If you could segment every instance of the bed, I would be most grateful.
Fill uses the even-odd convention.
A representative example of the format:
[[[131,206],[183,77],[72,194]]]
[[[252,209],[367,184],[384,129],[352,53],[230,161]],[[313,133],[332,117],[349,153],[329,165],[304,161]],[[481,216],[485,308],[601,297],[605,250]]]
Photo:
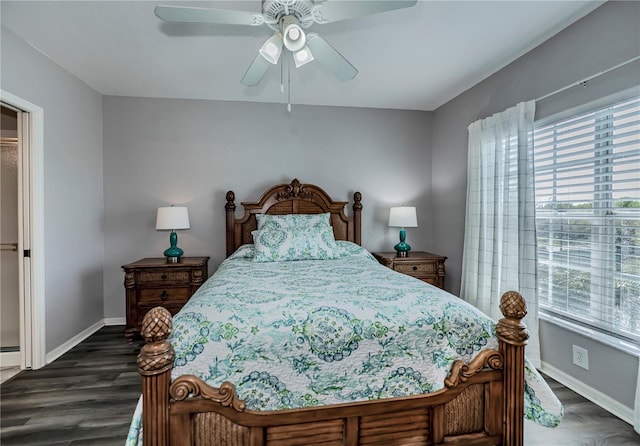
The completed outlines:
[[[361,246],[361,194],[355,191],[351,215],[345,213],[346,202],[333,200],[321,187],[294,181],[269,188],[257,202],[243,202],[244,214],[236,219],[235,193],[226,193],[226,260],[175,317],[159,306],[146,314],[141,331],[146,342],[137,359],[143,383],[141,400],[132,423],[127,444],[162,445],[261,446],[347,446],[490,445],[522,445],[524,416],[547,426],[556,426],[562,415],[562,406],[532,366],[525,360],[524,349],[529,335],[521,320],[526,313],[526,302],[516,291],[503,294],[500,307],[504,317],[497,324],[458,298],[432,286],[379,265]],[[322,232],[321,246],[329,238],[331,249],[316,251],[307,243],[303,249],[280,250],[269,224],[303,220],[316,226],[293,230],[307,235]],[[326,218],[331,235],[327,237],[325,225],[316,222]]]

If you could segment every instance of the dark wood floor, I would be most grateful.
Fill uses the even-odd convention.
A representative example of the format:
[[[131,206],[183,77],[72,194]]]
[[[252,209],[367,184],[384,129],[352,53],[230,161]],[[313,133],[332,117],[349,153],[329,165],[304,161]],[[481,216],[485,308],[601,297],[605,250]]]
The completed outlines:
[[[136,357],[141,343],[127,344],[123,334],[123,327],[105,327],[51,364],[39,370],[23,372],[0,387],[0,442],[3,446],[20,445],[74,446],[79,445],[123,445],[141,388],[141,382],[136,370]],[[525,425],[525,446],[615,446],[640,445],[640,436],[634,432],[631,426],[554,381],[548,380],[565,406],[566,416],[557,429],[542,428],[528,421]]]
[[[137,373],[136,359],[141,343],[129,345],[124,338],[124,326],[103,328],[54,362],[39,370],[33,371],[24,371],[0,387],[0,442],[1,446],[18,445],[47,445],[51,446],[90,445],[114,445],[123,446],[137,401],[141,391],[141,379]]]

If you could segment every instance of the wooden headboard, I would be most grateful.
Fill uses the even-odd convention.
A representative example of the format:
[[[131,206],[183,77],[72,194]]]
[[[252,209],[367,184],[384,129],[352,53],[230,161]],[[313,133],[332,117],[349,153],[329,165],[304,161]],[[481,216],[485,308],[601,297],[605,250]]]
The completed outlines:
[[[228,191],[226,195],[226,256],[231,255],[240,245],[253,243],[251,232],[257,228],[256,214],[272,214],[276,215],[289,214],[305,214],[330,213],[330,222],[333,228],[336,240],[347,240],[361,245],[361,213],[362,209],[360,192],[354,192],[353,216],[347,217],[344,210],[348,202],[332,200],[330,196],[321,188],[312,184],[302,184],[295,178],[290,184],[281,184],[270,188],[263,194],[257,202],[241,202],[245,211],[243,217],[235,219],[235,195],[233,191]]]

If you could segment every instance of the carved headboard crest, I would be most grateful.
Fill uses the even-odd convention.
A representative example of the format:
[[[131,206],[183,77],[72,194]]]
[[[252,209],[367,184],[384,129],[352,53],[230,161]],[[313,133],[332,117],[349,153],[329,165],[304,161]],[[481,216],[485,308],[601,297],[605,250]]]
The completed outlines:
[[[313,200],[314,196],[313,192],[307,192],[304,187],[296,177],[286,188],[285,191],[278,192],[275,196],[275,199],[279,201],[294,198],[298,198],[302,199]]]
[[[226,222],[226,247],[227,257],[243,244],[253,243],[253,237],[252,232],[257,229],[256,214],[272,214],[276,215],[330,213],[329,221],[332,227],[336,240],[345,240],[361,245],[361,218],[362,208],[360,192],[354,192],[353,216],[349,217],[345,214],[345,207],[349,202],[333,200],[323,189],[316,185],[301,183],[298,179],[294,179],[288,184],[279,184],[270,188],[255,202],[241,202],[244,209],[244,216],[235,219],[235,194],[229,190],[226,195],[227,202],[225,206]]]

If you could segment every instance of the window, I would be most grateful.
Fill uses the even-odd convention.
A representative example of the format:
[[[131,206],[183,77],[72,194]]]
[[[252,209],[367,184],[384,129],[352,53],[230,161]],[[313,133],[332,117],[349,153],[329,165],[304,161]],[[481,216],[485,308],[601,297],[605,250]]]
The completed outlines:
[[[634,98],[603,109],[586,113],[536,128],[534,138],[535,181],[539,279],[539,306],[544,309],[624,337],[640,340],[640,98]]]

